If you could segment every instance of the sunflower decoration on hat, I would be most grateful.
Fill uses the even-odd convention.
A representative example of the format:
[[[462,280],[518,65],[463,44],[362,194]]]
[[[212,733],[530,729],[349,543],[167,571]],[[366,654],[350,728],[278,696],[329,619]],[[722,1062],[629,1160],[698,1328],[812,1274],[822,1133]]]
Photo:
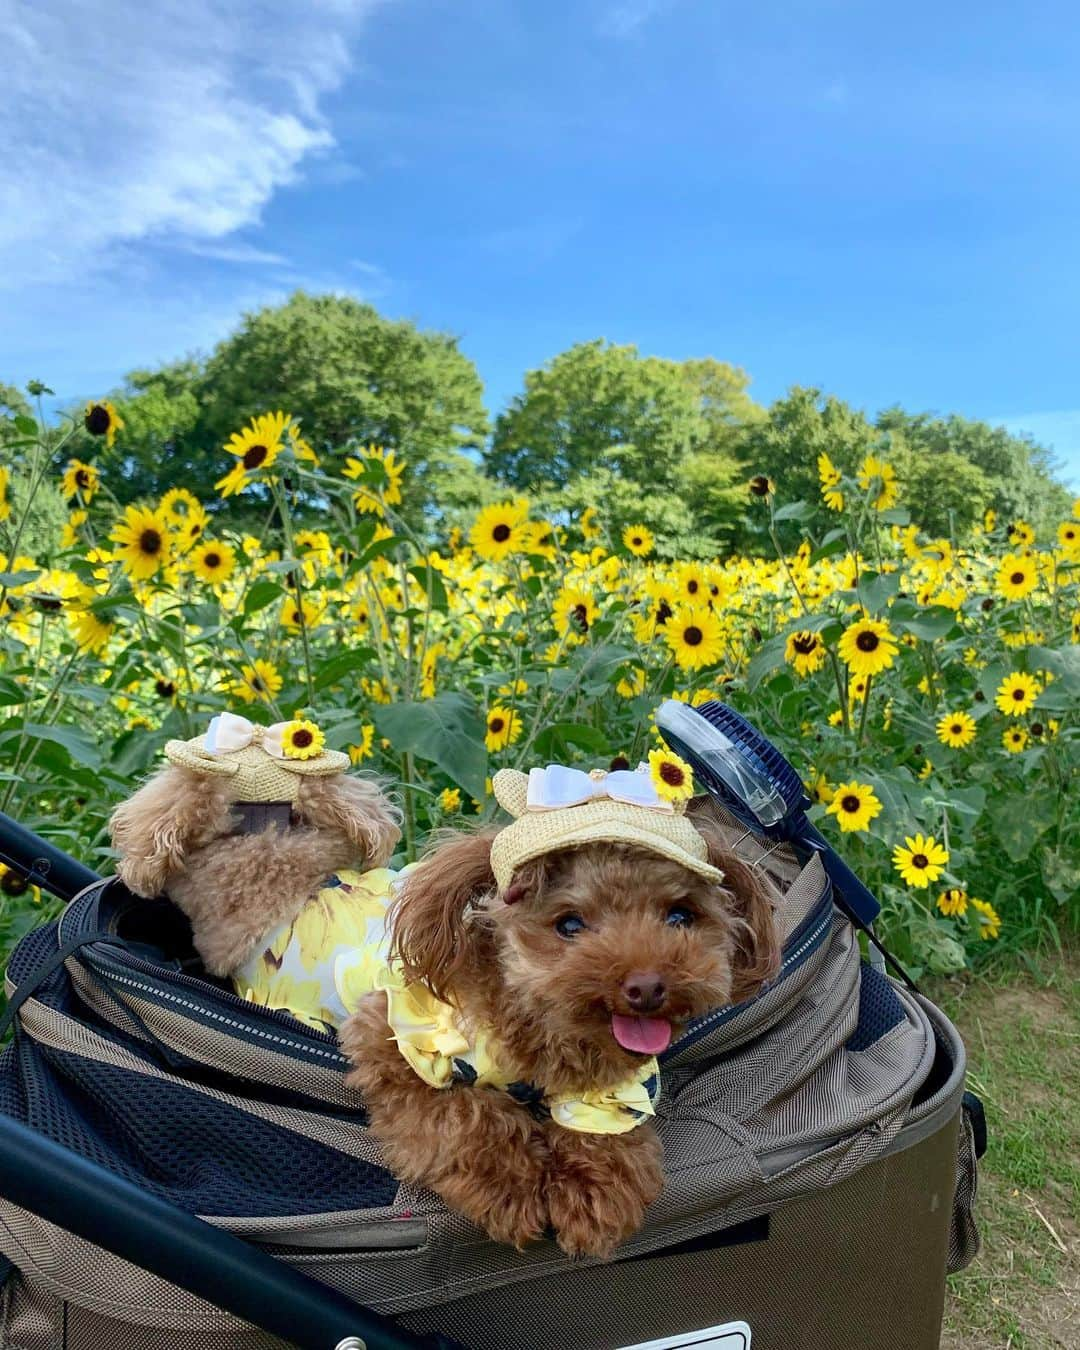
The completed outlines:
[[[226,712],[213,717],[206,733],[189,740],[169,740],[164,751],[169,762],[199,773],[230,778],[230,795],[240,802],[295,802],[303,777],[334,775],[346,771],[350,761],[346,754],[325,748],[325,735],[314,721],[301,717],[264,727],[240,715]]]
[[[493,779],[494,796],[513,819],[494,837],[490,862],[501,892],[506,896],[515,870],[525,862],[545,854],[596,842],[626,843],[670,859],[713,882],[722,881],[723,873],[708,861],[706,841],[685,815],[686,802],[693,796],[693,777],[690,765],[668,750],[656,750],[636,770],[590,771],[553,764],[524,773],[513,769],[501,769]]]

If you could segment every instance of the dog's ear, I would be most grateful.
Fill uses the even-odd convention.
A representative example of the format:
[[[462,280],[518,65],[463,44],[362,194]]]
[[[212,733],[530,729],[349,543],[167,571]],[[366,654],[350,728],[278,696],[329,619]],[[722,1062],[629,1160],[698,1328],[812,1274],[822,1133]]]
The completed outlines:
[[[470,912],[470,905],[497,890],[489,859],[494,830],[480,833],[455,835],[439,845],[405,877],[393,907],[393,956],[402,963],[407,978],[427,984],[440,998],[448,998],[456,977],[484,958],[490,944],[489,930],[480,917]]]
[[[755,869],[729,851],[710,847],[708,860],[725,872],[724,887],[731,894],[736,924],[734,933],[735,945],[733,958],[731,1002],[738,1003],[754,997],[765,982],[774,977],[779,970],[781,955],[775,912],[777,893],[768,881]]]
[[[109,825],[113,845],[119,854],[117,872],[130,891],[145,897],[155,897],[164,891],[171,876],[183,868],[186,851],[216,834],[228,806],[225,788],[221,782],[180,767],[169,766],[159,772],[112,812]]]
[[[731,850],[717,820],[707,806],[692,812],[692,823],[706,841],[709,862],[724,872],[723,888],[731,897],[731,908],[735,922],[731,999],[733,1003],[744,1001],[756,995],[764,983],[775,976],[780,967],[781,951],[775,908],[780,896],[769,881],[757,870],[736,856]]]
[[[314,827],[339,830],[364,854],[370,866],[381,867],[388,861],[400,836],[400,811],[388,799],[376,780],[353,775],[336,774],[324,777],[301,777],[296,806],[306,822]]]

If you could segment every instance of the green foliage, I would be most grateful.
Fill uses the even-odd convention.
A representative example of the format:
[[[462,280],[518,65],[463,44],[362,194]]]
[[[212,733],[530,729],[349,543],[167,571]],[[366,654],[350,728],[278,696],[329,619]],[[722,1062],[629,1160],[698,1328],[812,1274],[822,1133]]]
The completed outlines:
[[[515,489],[541,493],[544,499],[569,506],[602,500],[614,528],[640,521],[661,535],[691,531],[719,536],[732,525],[737,511],[735,485],[743,478],[738,452],[743,425],[756,416],[756,407],[746,393],[747,377],[732,366],[708,359],[681,363],[640,355],[634,346],[619,346],[598,340],[574,346],[525,376],[525,389],[498,418],[485,460],[489,474]]]
[[[406,457],[423,494],[415,504],[429,505],[426,475],[454,463],[453,456],[465,448],[480,448],[488,428],[481,382],[473,362],[461,352],[454,337],[383,317],[371,306],[348,297],[297,293],[285,304],[246,315],[237,331],[219,345],[206,364],[200,384],[204,407],[198,428],[211,445],[219,445],[251,415],[286,408],[303,423],[306,437],[318,453],[356,443],[372,443],[394,449]]]

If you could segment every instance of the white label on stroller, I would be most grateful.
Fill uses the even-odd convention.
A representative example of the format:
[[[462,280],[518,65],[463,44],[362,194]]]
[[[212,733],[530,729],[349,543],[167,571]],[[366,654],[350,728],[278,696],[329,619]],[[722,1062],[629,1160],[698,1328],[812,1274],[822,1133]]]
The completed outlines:
[[[746,1323],[739,1321],[683,1334],[625,1347],[621,1350],[751,1350],[751,1329]]]

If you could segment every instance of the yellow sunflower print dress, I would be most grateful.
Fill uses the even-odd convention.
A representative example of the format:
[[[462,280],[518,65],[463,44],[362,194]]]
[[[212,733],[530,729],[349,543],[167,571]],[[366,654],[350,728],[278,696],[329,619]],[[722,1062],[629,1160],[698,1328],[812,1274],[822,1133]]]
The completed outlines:
[[[386,992],[388,1026],[404,1058],[429,1087],[442,1089],[459,1083],[505,1091],[540,1119],[549,1118],[569,1129],[587,1133],[623,1133],[653,1114],[660,1086],[658,1061],[647,1059],[632,1077],[610,1088],[577,1094],[549,1094],[532,1084],[516,1081],[500,1067],[497,1036],[493,1029],[467,1027],[459,1010],[435,997],[423,984],[407,984],[389,957],[390,937],[387,911],[403,874],[384,868],[362,873],[345,869],[333,875],[291,923],[281,925],[231,977],[238,994],[263,1007],[284,1011],[319,1031],[339,1027],[367,994],[379,990]]]

